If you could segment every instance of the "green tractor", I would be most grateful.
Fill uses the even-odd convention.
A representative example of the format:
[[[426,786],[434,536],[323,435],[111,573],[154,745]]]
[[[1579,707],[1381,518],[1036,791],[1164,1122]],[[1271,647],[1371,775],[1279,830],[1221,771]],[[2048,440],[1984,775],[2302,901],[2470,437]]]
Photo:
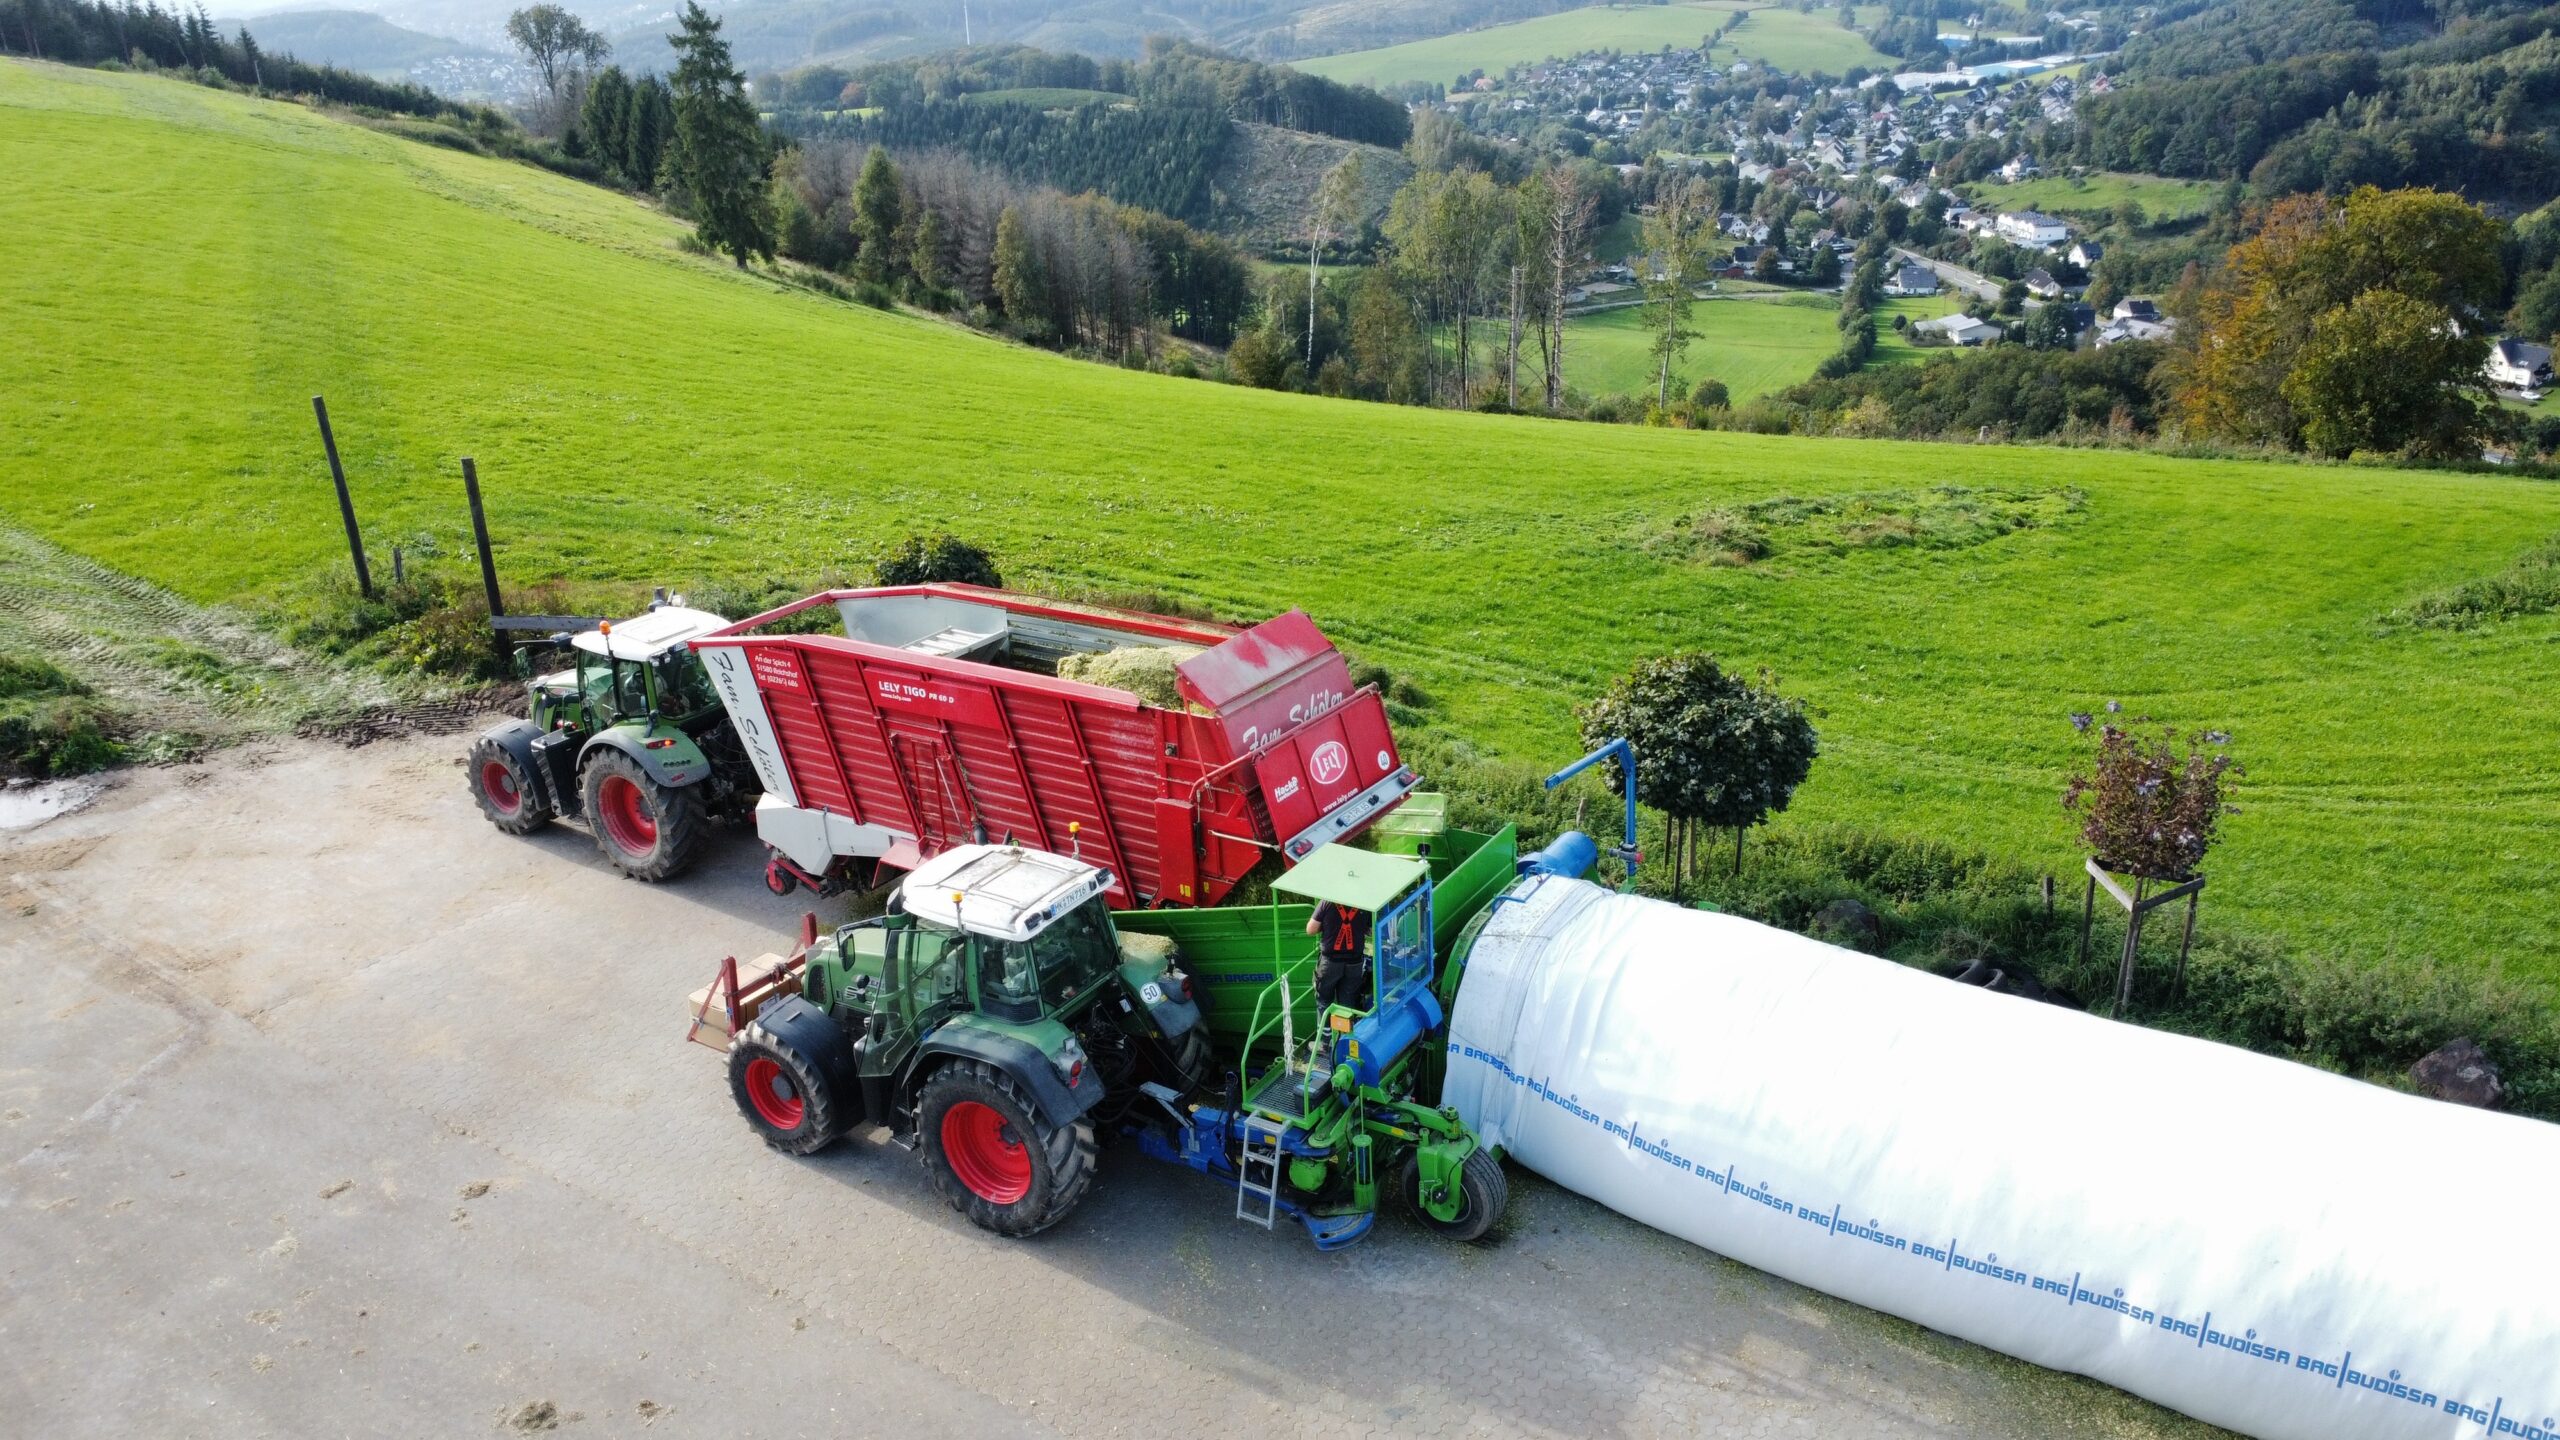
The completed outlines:
[[[1233,1185],[1238,1217],[1270,1229],[1282,1216],[1299,1222],[1321,1249],[1350,1245],[1370,1231],[1381,1197],[1401,1192],[1428,1229],[1465,1241],[1484,1235],[1507,1200],[1498,1156],[1479,1145],[1453,1111],[1415,1099],[1418,1060],[1441,1015],[1432,992],[1430,878],[1422,861],[1323,847],[1275,884],[1276,891],[1378,910],[1375,1003],[1323,1009],[1302,1047],[1290,1015],[1309,998],[1276,978],[1232,1068],[1221,1065],[1173,942],[1117,929],[1105,901],[1111,873],[1072,858],[1010,845],[961,845],[926,862],[904,880],[891,913],[819,936],[811,916],[800,952],[740,971],[735,961],[688,1001],[693,1040],[727,1044],[730,1091],[746,1121],[777,1149],[807,1155],[852,1129],[885,1125],[899,1144],[918,1150],[939,1193],[978,1226],[1020,1237],[1054,1226],[1081,1198],[1095,1173],[1098,1131],[1134,1140],[1139,1151]]]
[[[654,883],[681,874],[695,859],[712,818],[751,810],[759,790],[752,768],[691,641],[729,624],[720,616],[671,604],[659,604],[632,620],[605,623],[568,639],[575,666],[537,676],[529,684],[529,717],[496,726],[476,738],[468,759],[471,793],[490,822],[508,834],[529,834],[554,818],[585,818],[605,858],[630,877]]]
[[[1206,1082],[1213,1062],[1201,1015],[1162,941],[1116,935],[1103,899],[1111,874],[1071,858],[1007,845],[970,844],[942,852],[907,877],[894,913],[845,926],[807,946],[797,994],[772,992],[728,1047],[731,1091],[745,1119],[775,1148],[807,1155],[852,1129],[881,1124],[921,1154],[939,1192],[978,1226],[1026,1237],[1057,1223],[1083,1196],[1097,1164],[1096,1124],[1119,1118],[1150,1084],[1183,1094]],[[696,1022],[718,1022],[705,991],[693,1002]]]

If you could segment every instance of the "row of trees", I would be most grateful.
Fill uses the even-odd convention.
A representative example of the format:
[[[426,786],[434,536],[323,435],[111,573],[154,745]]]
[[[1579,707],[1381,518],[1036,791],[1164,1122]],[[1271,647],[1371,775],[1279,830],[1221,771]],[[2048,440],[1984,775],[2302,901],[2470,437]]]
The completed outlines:
[[[1193,106],[1084,104],[1057,107],[1036,99],[1009,100],[998,97],[987,99],[940,99],[882,108],[876,114],[785,112],[774,117],[776,133],[798,139],[834,138],[904,153],[950,148],[1020,179],[1074,193],[1089,191],[1186,220],[1205,220],[1213,201],[1212,180],[1230,138],[1230,127],[1215,110]]]
[[[646,191],[658,188],[666,153],[676,129],[674,93],[665,81],[653,75],[628,76],[616,65],[597,73],[587,85],[568,143],[574,149],[586,152],[627,188]]]
[[[1252,298],[1250,267],[1232,246],[1164,216],[1090,195],[1073,197],[1011,180],[953,151],[934,151],[894,159],[883,149],[823,138],[786,151],[776,165],[775,193],[784,255],[890,290],[901,291],[936,309],[965,309],[1039,343],[1101,351],[1115,358],[1152,344],[1153,321],[1185,338],[1220,346],[1230,341]]]
[[[1373,264],[1350,286],[1324,287],[1311,283],[1275,281],[1263,303],[1262,325],[1239,336],[1229,362],[1247,383],[1420,404],[1563,407],[1566,294],[1585,256],[1599,202],[1598,189],[1582,166],[1559,166],[1506,186],[1479,169],[1419,170],[1391,199]],[[1322,187],[1310,223],[1311,248],[1333,224],[1323,192],[1338,185]]]
[[[0,52],[81,65],[143,64],[240,87],[413,116],[455,120],[484,129],[506,125],[495,112],[452,102],[416,85],[386,82],[366,75],[265,52],[245,27],[226,38],[199,2],[192,10],[163,9],[154,1],[142,5],[95,3],[91,0],[0,0]]]

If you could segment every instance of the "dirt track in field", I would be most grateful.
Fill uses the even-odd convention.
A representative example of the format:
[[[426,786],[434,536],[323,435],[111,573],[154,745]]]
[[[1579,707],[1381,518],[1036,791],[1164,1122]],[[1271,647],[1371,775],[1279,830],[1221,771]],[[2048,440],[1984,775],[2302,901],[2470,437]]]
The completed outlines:
[[[2151,1436],[2207,1433],[2094,1385],[2029,1370],[1728,1263],[1515,1172],[1512,1213],[1489,1245],[1456,1249],[1392,1218],[1358,1249],[1331,1255],[1235,1221],[1230,1193],[1113,1148],[1085,1207],[1038,1241],[1003,1242],[971,1229],[932,1195],[911,1156],[869,1137],[802,1161],[767,1152],[734,1114],[715,1055],[681,1043],[680,999],[727,953],[757,954],[793,929],[798,908],[764,893],[751,840],[730,835],[686,881],[646,888],[608,871],[578,829],[509,840],[486,827],[463,791],[459,738],[402,736],[355,749],[315,739],[252,740],[198,765],[124,771],[97,804],[0,840],[0,1412],[27,1434],[569,1434],[1566,1435]]]

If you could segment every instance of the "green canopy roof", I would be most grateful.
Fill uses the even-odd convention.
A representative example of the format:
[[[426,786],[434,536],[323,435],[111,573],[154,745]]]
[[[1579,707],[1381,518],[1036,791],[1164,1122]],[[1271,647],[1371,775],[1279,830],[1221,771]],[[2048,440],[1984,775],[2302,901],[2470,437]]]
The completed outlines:
[[[1427,862],[1417,856],[1387,855],[1330,843],[1317,847],[1312,854],[1271,883],[1274,891],[1372,912],[1383,910],[1428,875]]]

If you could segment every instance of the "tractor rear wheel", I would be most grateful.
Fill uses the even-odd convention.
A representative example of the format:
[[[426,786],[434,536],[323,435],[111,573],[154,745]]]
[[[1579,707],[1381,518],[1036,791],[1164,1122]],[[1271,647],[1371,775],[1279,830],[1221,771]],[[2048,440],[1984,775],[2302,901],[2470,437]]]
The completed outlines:
[[[600,849],[611,863],[635,879],[654,883],[671,878],[689,868],[704,838],[705,824],[695,787],[670,787],[658,784],[636,760],[618,750],[601,749],[586,763],[583,779],[584,809]]]
[[[1214,1076],[1215,1058],[1203,1023],[1195,1025],[1170,1043],[1175,1074],[1172,1078],[1174,1089],[1187,1094]]]
[[[484,737],[473,744],[467,763],[472,794],[482,812],[500,831],[518,835],[529,834],[552,818],[552,807],[532,776],[513,754],[493,739]]]
[[[1003,1071],[982,1062],[960,1061],[935,1072],[924,1084],[918,1103],[919,1150],[935,1185],[953,1207],[983,1229],[1014,1237],[1025,1237],[1050,1227],[1072,1210],[1090,1186],[1098,1158],[1094,1129],[1082,1119],[1054,1127],[1043,1122],[1026,1094]]]
[[[1455,1218],[1443,1221],[1423,1207],[1418,1158],[1409,1152],[1397,1170],[1396,1183],[1414,1215],[1425,1227],[1446,1238],[1468,1243],[1482,1238],[1500,1218],[1507,1205],[1507,1179],[1498,1159],[1482,1147],[1470,1152],[1462,1164],[1458,1179],[1462,1203]]]
[[[731,1045],[728,1071],[733,1097],[750,1125],[773,1147],[800,1156],[815,1152],[835,1139],[843,1124],[843,1108],[823,1070],[786,1039],[765,1029],[761,1023],[751,1023]]]

